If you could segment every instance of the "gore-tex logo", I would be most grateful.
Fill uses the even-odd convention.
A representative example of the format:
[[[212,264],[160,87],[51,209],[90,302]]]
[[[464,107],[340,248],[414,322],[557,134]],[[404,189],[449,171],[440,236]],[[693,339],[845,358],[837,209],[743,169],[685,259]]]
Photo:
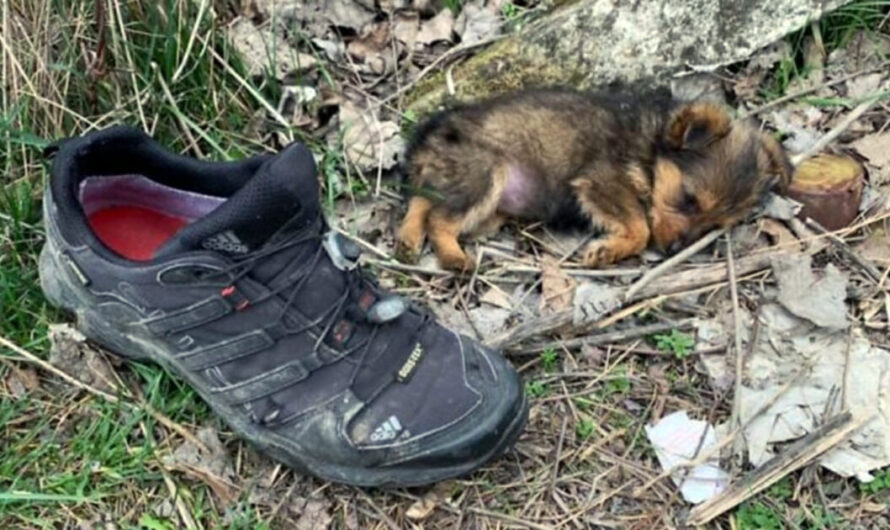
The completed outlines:
[[[202,247],[206,249],[229,253],[240,254],[244,254],[249,251],[248,247],[242,243],[240,239],[230,230],[217,234],[206,239],[202,243]]]

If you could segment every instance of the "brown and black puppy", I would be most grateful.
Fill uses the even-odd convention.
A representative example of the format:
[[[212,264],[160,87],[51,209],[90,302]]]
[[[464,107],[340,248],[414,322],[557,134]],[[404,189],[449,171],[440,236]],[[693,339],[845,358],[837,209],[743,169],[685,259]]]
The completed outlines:
[[[777,142],[751,124],[732,120],[724,109],[712,103],[675,101],[661,91],[647,94],[583,93],[567,89],[536,89],[447,110],[419,125],[406,156],[407,177],[414,194],[397,236],[397,252],[404,261],[416,260],[427,233],[443,268],[470,270],[475,264],[457,242],[460,234],[496,231],[505,218],[568,224],[579,219],[604,233],[583,250],[583,262],[590,267],[606,265],[642,252],[651,241],[662,249],[691,240],[714,226],[728,226],[743,218],[773,184],[788,185],[793,168]]]

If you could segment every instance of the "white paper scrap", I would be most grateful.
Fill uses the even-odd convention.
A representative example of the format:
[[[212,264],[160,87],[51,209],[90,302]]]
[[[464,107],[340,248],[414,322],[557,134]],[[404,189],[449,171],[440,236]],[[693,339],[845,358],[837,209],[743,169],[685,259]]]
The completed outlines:
[[[685,411],[678,411],[662,418],[655,426],[646,426],[646,433],[655,450],[658,460],[665,470],[693,459],[702,454],[717,443],[714,428],[704,421],[690,420]],[[699,504],[717,495],[727,487],[730,476],[723,470],[719,468],[717,455],[708,462],[690,469],[681,469],[672,475],[672,480],[678,485],[685,500],[694,504]]]

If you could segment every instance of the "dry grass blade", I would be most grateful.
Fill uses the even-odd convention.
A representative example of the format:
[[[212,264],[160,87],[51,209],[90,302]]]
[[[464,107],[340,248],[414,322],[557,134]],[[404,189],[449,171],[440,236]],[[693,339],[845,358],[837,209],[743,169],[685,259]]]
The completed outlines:
[[[731,429],[739,427],[739,416],[741,409],[741,400],[744,360],[741,335],[742,329],[740,309],[739,304],[737,279],[735,271],[731,234],[727,233],[726,239],[727,255],[727,267],[732,305],[734,330],[733,335],[734,340],[735,372],[734,396],[730,423]],[[738,438],[732,450],[736,455],[741,453],[741,445]]]
[[[207,447],[190,432],[180,425],[153,408],[150,404],[146,403],[139,405],[121,400],[116,396],[95,388],[80,381],[5,338],[0,335],[0,346],[4,346],[20,356],[24,360],[34,364],[71,384],[96,396],[113,403],[120,403],[129,408],[143,408],[147,411],[156,419],[165,426],[176,432],[199,447],[206,451]]]
[[[858,119],[867,111],[877,104],[882,96],[873,96],[858,105],[839,123],[805,151],[791,157],[791,163],[796,166],[806,159],[820,152],[845,131]]]

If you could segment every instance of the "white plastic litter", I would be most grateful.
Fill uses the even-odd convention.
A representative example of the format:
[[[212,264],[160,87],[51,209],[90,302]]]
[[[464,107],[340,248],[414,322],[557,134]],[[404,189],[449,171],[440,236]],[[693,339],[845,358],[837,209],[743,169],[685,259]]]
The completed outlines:
[[[695,459],[717,443],[714,428],[705,421],[690,420],[686,411],[678,411],[662,418],[655,426],[646,426],[646,433],[655,450],[658,459],[663,469],[669,469],[679,464]],[[678,485],[685,500],[694,504],[699,504],[721,493],[728,485],[729,475],[719,467],[717,455],[708,462],[689,469],[681,469],[672,475],[672,480]]]

